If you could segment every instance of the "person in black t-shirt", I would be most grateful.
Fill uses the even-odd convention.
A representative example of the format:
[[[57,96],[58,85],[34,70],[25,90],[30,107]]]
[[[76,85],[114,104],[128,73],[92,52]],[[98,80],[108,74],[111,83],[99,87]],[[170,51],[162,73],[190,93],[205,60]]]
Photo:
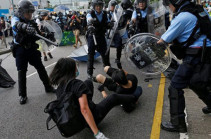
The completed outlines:
[[[125,71],[121,69],[117,69],[107,66],[104,69],[104,71],[112,78],[107,78],[101,74],[98,74],[95,79],[96,79],[95,81],[102,84],[102,85],[99,86],[98,89],[102,94],[105,99],[107,97],[107,93],[105,92],[104,87],[106,87],[109,89],[107,90],[113,91],[119,94],[133,94],[135,91],[137,87],[138,81],[136,76],[132,74],[129,74]]]
[[[61,58],[57,63],[52,71],[50,75],[50,81],[52,85],[54,85],[58,86],[56,93],[58,99],[64,92],[64,89],[67,84],[67,87],[65,93],[69,92],[73,93],[74,97],[78,102],[79,108],[87,124],[86,125],[91,129],[94,134],[96,139],[107,139],[103,133],[98,130],[97,124],[99,124],[113,107],[122,104],[134,103],[137,99],[137,97],[138,96],[129,94],[127,95],[117,94],[113,94],[107,97],[100,102],[101,103],[95,104],[92,100],[94,87],[92,81],[93,80],[88,80],[84,81],[84,82],[76,78],[79,74],[78,66],[74,60],[70,58]],[[77,124],[81,124],[83,123],[79,123]],[[70,81],[69,83],[67,82]]]

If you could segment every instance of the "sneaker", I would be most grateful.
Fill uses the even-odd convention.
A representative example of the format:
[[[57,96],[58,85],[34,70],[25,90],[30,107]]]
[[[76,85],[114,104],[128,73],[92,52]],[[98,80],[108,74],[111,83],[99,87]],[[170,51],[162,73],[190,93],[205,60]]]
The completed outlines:
[[[48,56],[52,59],[53,57],[50,52],[49,54],[48,52]]]
[[[77,44],[74,44],[73,47],[77,48]]]
[[[44,56],[44,61],[47,61],[47,56]]]
[[[80,40],[80,46],[82,46],[82,42]]]

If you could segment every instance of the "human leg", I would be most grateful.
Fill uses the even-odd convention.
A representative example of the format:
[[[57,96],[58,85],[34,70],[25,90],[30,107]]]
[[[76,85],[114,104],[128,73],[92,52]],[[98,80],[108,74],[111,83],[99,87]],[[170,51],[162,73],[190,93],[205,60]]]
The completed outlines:
[[[18,72],[18,91],[20,98],[19,102],[21,103],[19,104],[25,104],[27,101],[27,82],[26,75],[28,63],[28,59],[25,54],[24,48],[18,47],[16,50],[16,65]]]
[[[94,62],[94,58],[95,50],[95,46],[94,41],[92,36],[89,36],[87,40],[88,40],[88,55],[87,70],[88,78],[92,78],[93,72],[94,66],[93,68]]]
[[[48,92],[53,92],[55,91],[53,87],[50,84],[47,72],[45,69],[44,65],[42,63],[41,59],[41,55],[39,51],[37,50],[33,50],[35,51],[31,52],[31,56],[32,55],[29,60],[29,63],[36,68],[36,69],[41,80],[42,81],[45,88],[45,90],[48,94]]]

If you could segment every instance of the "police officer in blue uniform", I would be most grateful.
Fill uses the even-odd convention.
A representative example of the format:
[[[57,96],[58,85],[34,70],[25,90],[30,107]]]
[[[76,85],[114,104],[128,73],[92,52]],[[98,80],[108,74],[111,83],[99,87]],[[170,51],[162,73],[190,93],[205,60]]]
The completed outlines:
[[[152,13],[152,8],[148,6],[147,5],[147,0],[136,0],[136,6],[134,12],[133,10],[132,19],[131,17],[132,22],[130,24],[130,30],[134,30],[135,35],[136,34],[141,33],[148,32],[147,16],[148,14]]]
[[[107,45],[105,37],[106,30],[113,27],[113,24],[110,22],[109,21],[107,16],[107,12],[103,10],[104,3],[103,0],[92,0],[92,4],[93,10],[89,13],[87,15],[87,21],[88,25],[87,28],[87,32],[88,50],[88,55],[87,70],[88,78],[92,78],[93,76],[93,72],[94,66],[93,68],[95,51],[96,49],[100,54],[101,55],[104,66],[110,66],[109,58],[109,54],[106,55]],[[94,36],[95,34],[97,45],[95,45],[93,34]]]
[[[39,46],[35,43],[39,38],[33,35],[36,33],[36,32],[40,34],[38,27],[35,21],[31,20],[32,16],[32,14],[35,10],[35,9],[31,2],[27,0],[23,0],[18,3],[18,9],[14,16],[12,20],[12,25],[14,37],[13,54],[15,56],[16,60],[16,64],[18,72],[19,95],[20,97],[20,104],[25,104],[27,100],[26,78],[27,67],[29,63],[35,67],[38,73],[40,78],[42,81],[44,85],[46,93],[47,92],[53,92],[54,90],[52,86],[50,85],[48,76],[44,66],[43,65],[41,59],[41,55],[40,51],[37,50]]]
[[[173,42],[173,45],[170,47],[173,53],[179,58],[183,59],[183,63],[180,65],[172,79],[169,87],[170,113],[170,122],[162,122],[161,127],[162,129],[173,132],[179,132],[183,133],[187,132],[187,129],[185,121],[185,115],[184,111],[185,107],[185,102],[184,93],[183,89],[190,85],[194,75],[196,76],[195,69],[203,64],[201,58],[203,54],[202,49],[203,47],[210,48],[206,50],[209,54],[206,62],[210,64],[211,60],[210,54],[211,40],[205,37],[208,35],[202,34],[202,27],[198,28],[198,22],[200,22],[195,15],[190,12],[196,10],[193,3],[192,3],[187,0],[164,0],[164,4],[168,6],[175,15],[167,31],[163,34],[157,44],[165,43],[169,43]],[[211,95],[210,90],[204,89],[203,91],[197,90],[193,90],[199,97],[207,106],[201,110],[206,114],[211,112]],[[203,15],[206,15],[206,21],[210,22],[208,17],[202,7]],[[208,71],[205,76],[209,75],[211,71]],[[196,84],[199,89],[200,86]],[[202,42],[206,41],[206,43]]]
[[[122,44],[123,46],[122,41],[122,39],[119,33],[117,32],[116,32],[113,38],[114,47],[116,48],[116,57],[115,62],[117,63],[117,67],[120,69],[122,69],[121,63],[120,61],[122,49]],[[108,15],[109,20],[112,20],[113,13],[116,5],[118,4],[116,0],[111,0],[108,5],[109,10]]]

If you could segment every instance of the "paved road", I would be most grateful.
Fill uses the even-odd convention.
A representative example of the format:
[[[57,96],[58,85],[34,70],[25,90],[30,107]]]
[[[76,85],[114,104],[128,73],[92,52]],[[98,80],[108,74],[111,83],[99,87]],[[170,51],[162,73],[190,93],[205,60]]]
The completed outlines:
[[[122,61],[123,69],[137,75],[139,82],[138,84],[143,87],[143,94],[140,98],[136,110],[129,114],[124,112],[120,106],[115,107],[106,117],[99,126],[99,129],[107,136],[112,139],[158,139],[159,137],[162,139],[176,139],[181,136],[177,133],[168,133],[159,129],[159,116],[154,118],[158,121],[153,123],[154,114],[161,112],[163,120],[168,120],[169,116],[169,110],[168,93],[167,89],[170,81],[166,78],[165,82],[160,81],[160,75],[148,82],[143,81],[146,77],[142,75],[136,70],[129,66],[123,55]],[[13,87],[15,88],[5,89],[0,88],[0,103],[1,107],[0,112],[0,139],[63,139],[56,128],[49,131],[47,131],[45,123],[48,115],[44,113],[43,110],[47,103],[55,99],[55,94],[46,94],[43,86],[37,74],[33,74],[37,71],[29,65],[27,74],[28,76],[27,80],[28,94],[29,99],[27,105],[20,105],[18,98],[18,89],[17,84]],[[190,138],[199,139],[197,138],[207,139],[211,138],[211,116],[202,114],[201,109],[203,105],[191,91],[187,90],[186,97],[188,120],[188,129]],[[72,46],[68,46],[66,47],[58,47],[52,51],[53,59],[48,60],[47,62],[43,62],[47,68],[47,72],[50,73],[56,61],[60,58],[69,56],[74,49]],[[15,81],[17,81],[17,73],[14,59],[11,55],[3,61],[2,65],[8,72],[12,76]],[[89,129],[85,129],[80,133],[70,138],[73,139],[89,139],[94,138],[92,133]],[[86,62],[80,62],[79,72],[80,71],[79,79],[84,80],[87,78],[86,71]],[[103,68],[101,58],[98,58],[95,62],[95,68],[94,75],[101,73],[102,75]],[[94,83],[95,90],[94,97],[94,102],[97,103],[103,99],[101,95],[96,89],[98,84]],[[116,67],[114,61],[116,52],[114,48],[111,48],[111,66]],[[165,88],[164,101],[156,98],[163,93],[158,91],[163,89],[161,87]],[[3,58],[9,54],[0,55],[0,58]],[[162,109],[162,105],[156,105],[156,103],[163,104],[163,112]]]

